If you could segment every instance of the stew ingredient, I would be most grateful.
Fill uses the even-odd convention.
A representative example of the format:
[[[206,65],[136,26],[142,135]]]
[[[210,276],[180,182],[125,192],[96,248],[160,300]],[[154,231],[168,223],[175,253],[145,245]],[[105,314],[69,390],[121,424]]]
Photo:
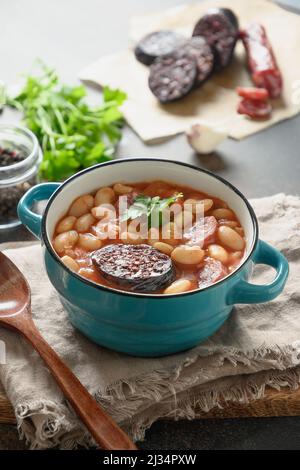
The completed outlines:
[[[157,58],[172,53],[185,43],[186,39],[181,35],[173,31],[165,30],[154,32],[147,35],[140,41],[135,48],[135,55],[137,59],[142,63],[146,65],[150,65]]]
[[[269,102],[255,99],[243,98],[239,104],[237,110],[238,114],[244,114],[254,119],[264,118],[268,118],[271,114],[272,110],[272,106]]]
[[[165,103],[177,100],[187,95],[193,88],[197,79],[197,63],[194,57],[187,55],[183,55],[176,52],[175,53],[156,59],[150,67],[150,72],[148,81],[150,90],[158,99],[161,103]]]
[[[216,52],[216,62],[215,67],[217,71],[221,70],[229,64],[232,58],[234,50],[238,37],[238,22],[236,17],[232,11],[227,9],[219,9],[215,8],[208,11],[196,24],[193,31],[193,36],[200,36],[205,37],[211,47],[213,47]]]
[[[271,98],[277,98],[281,95],[282,89],[282,76],[276,61],[272,47],[267,36],[265,28],[260,23],[253,23],[240,33],[247,55],[248,67],[253,81],[256,86],[264,88],[267,90]]]

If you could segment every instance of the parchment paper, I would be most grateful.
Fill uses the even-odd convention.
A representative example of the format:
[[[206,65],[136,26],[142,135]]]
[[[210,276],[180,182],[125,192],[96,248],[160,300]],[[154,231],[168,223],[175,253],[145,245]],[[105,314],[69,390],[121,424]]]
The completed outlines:
[[[225,129],[234,139],[241,139],[281,121],[297,114],[300,110],[300,56],[299,52],[300,36],[300,17],[266,0],[208,0],[188,5],[183,5],[163,11],[132,19],[130,30],[131,47],[115,54],[103,57],[80,72],[79,77],[83,80],[93,82],[99,85],[108,85],[121,88],[127,92],[128,99],[123,108],[126,120],[144,142],[150,142],[166,138],[185,131],[195,122],[202,122],[212,126]],[[195,23],[207,9],[216,6],[232,8],[238,17],[241,28],[253,21],[261,22],[265,27],[284,78],[284,90],[281,98],[273,102],[274,111],[271,119],[264,121],[253,121],[236,113],[238,98],[235,91],[236,86],[252,85],[246,66],[244,48],[240,41],[236,47],[234,60],[226,70],[216,75],[203,86],[178,102],[165,105],[161,105],[148,89],[148,67],[141,64],[135,59],[132,49],[134,43],[147,33],[161,29],[173,29],[190,36]]]

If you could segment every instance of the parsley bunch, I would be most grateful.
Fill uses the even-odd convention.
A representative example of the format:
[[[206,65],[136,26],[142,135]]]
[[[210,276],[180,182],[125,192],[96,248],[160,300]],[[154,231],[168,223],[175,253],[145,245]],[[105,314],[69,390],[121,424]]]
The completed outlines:
[[[83,85],[70,87],[61,84],[55,71],[43,66],[41,76],[28,76],[24,87],[18,96],[6,99],[7,104],[20,110],[24,116],[23,123],[36,134],[42,148],[44,156],[40,169],[41,177],[46,180],[55,181],[63,180],[78,171],[95,164],[106,161],[111,159],[117,143],[121,137],[121,128],[123,124],[123,117],[119,108],[126,98],[126,94],[118,89],[114,90],[107,87],[103,88],[103,105],[96,107],[89,106],[85,100],[86,90]]]

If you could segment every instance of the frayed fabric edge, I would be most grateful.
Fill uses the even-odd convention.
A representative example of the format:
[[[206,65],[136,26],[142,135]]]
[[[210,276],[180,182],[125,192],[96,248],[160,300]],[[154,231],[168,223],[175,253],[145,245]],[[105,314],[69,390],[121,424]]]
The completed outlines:
[[[264,397],[266,385],[277,389],[284,387],[292,389],[298,388],[300,380],[300,369],[290,368],[299,364],[299,358],[295,359],[295,348],[291,346],[269,348],[263,347],[246,355],[240,351],[229,350],[220,360],[220,367],[227,359],[234,365],[241,363],[247,365],[254,360],[258,362],[270,361],[269,366],[272,370],[261,371],[266,375],[263,382],[258,385],[255,381],[255,376],[261,372],[249,373],[249,383],[236,386],[228,385],[225,389],[216,390],[212,381],[212,388],[194,395],[189,396],[188,390],[196,385],[192,377],[181,379],[181,371],[199,359],[199,355],[193,355],[182,364],[169,370],[158,370],[127,381],[123,380],[110,386],[105,392],[98,391],[94,394],[96,399],[106,410],[130,435],[134,441],[143,440],[147,429],[158,419],[197,419],[197,411],[207,412],[216,407],[228,406],[229,402],[247,403]],[[38,400],[18,404],[15,411],[20,438],[25,438],[31,449],[44,449],[56,447],[62,449],[74,449],[79,446],[92,447],[95,443],[85,428],[70,409],[62,403],[44,400]],[[138,403],[146,399],[151,400],[156,408],[158,404],[161,409],[155,413],[141,413],[135,417]],[[165,400],[168,395],[173,397],[171,401]],[[114,406],[116,399],[118,403],[117,410]],[[129,398],[125,391],[129,391]]]
[[[279,390],[283,388],[297,389],[300,381],[300,370],[291,369],[283,372],[279,375],[274,374],[274,371],[267,371],[264,381],[258,385],[250,380],[248,384],[241,385],[230,387],[219,391],[213,390],[202,392],[194,396],[185,397],[177,400],[177,406],[170,409],[170,404],[167,403],[164,410],[162,409],[159,416],[149,413],[145,416],[140,416],[133,422],[123,426],[135,441],[143,441],[145,437],[145,433],[157,419],[163,419],[174,420],[176,421],[184,419],[191,420],[203,417],[203,412],[208,412],[214,408],[226,408],[231,403],[248,404],[253,401],[261,399],[265,396],[266,387],[270,387]]]

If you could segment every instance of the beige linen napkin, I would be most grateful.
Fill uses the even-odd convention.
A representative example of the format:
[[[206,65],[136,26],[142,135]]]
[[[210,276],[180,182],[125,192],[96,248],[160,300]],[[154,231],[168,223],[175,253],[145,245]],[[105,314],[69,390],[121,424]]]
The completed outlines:
[[[190,36],[197,19],[209,8],[219,6],[231,8],[236,12],[242,28],[252,21],[259,21],[265,26],[283,75],[284,83],[283,97],[274,102],[274,111],[270,120],[254,121],[237,113],[236,108],[239,99],[235,91],[236,86],[248,86],[252,84],[245,63],[245,56],[243,45],[239,42],[236,49],[234,62],[224,71],[216,75],[203,86],[180,101],[164,105],[159,104],[148,88],[148,68],[135,59],[132,49],[127,49],[117,53],[101,58],[80,72],[79,77],[83,80],[98,84],[121,88],[127,92],[128,99],[123,108],[126,120],[144,142],[148,142],[160,140],[185,131],[195,122],[202,122],[216,128],[224,128],[234,139],[241,139],[281,121],[297,114],[300,110],[299,94],[300,82],[300,56],[299,52],[300,34],[300,16],[285,10],[277,5],[265,0],[208,0],[180,6],[159,12],[132,19],[130,33],[133,44],[149,32],[161,29],[173,29]]]
[[[145,430],[158,418],[195,418],[198,410],[208,410],[224,401],[238,401],[243,403],[262,396],[266,385],[277,387],[283,386],[298,387],[300,373],[300,333],[300,198],[279,194],[272,197],[253,200],[252,204],[259,219],[260,237],[274,245],[286,255],[290,264],[290,275],[284,292],[272,302],[258,305],[240,305],[235,309],[227,322],[212,338],[195,348],[180,354],[154,359],[129,357],[95,345],[73,328],[60,304],[56,293],[48,281],[42,262],[42,250],[38,244],[9,248],[4,251],[19,267],[27,278],[32,290],[32,305],[34,320],[42,334],[88,389],[106,409],[135,440],[143,439]],[[12,332],[0,328],[0,339],[6,343],[7,364],[0,366],[0,377],[6,392],[15,410],[19,428],[33,448],[46,448],[57,445],[63,448],[72,448],[78,443],[88,445],[92,443],[86,431],[68,405],[42,361],[27,343]],[[255,275],[255,282],[266,283],[270,276],[268,268],[261,268]]]

